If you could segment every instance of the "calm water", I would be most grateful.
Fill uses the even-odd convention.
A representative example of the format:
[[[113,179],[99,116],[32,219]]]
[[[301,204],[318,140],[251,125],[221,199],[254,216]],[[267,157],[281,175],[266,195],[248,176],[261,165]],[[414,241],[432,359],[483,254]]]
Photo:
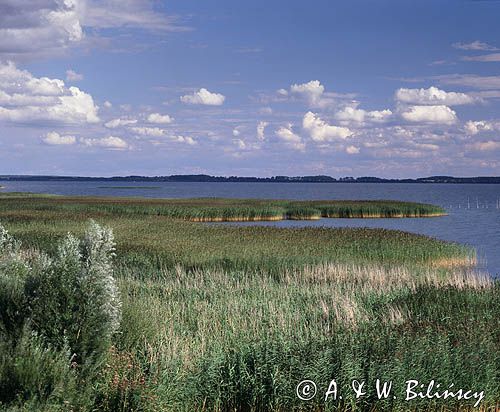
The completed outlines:
[[[386,199],[416,201],[439,205],[447,209],[449,215],[444,217],[423,219],[322,219],[318,221],[295,221],[261,222],[257,224],[270,225],[282,227],[294,226],[363,227],[376,227],[402,230],[429,235],[445,240],[454,241],[474,246],[485,267],[495,276],[500,276],[500,210],[497,204],[500,200],[500,185],[409,184],[359,184],[337,183],[333,184],[283,183],[185,183],[77,182],[0,182],[6,188],[2,191],[18,191],[67,195],[130,196],[174,198],[203,197],[260,198],[291,199]],[[141,188],[127,189],[117,189],[116,186],[126,187],[135,186]]]

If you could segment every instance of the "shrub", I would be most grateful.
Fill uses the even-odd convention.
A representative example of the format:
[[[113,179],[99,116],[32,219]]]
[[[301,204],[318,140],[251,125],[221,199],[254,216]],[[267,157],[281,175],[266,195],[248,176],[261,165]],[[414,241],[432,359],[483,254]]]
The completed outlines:
[[[26,407],[25,401],[46,403],[56,398],[60,400],[64,398],[61,394],[68,391],[77,378],[83,381],[91,379],[91,374],[110,349],[112,336],[119,326],[121,315],[121,304],[112,266],[115,245],[111,229],[104,228],[92,221],[81,242],[69,233],[59,244],[56,255],[52,258],[35,250],[22,250],[19,242],[15,241],[0,224],[0,404],[15,401]]]
[[[111,343],[111,337],[120,324],[121,306],[117,285],[113,276],[112,261],[114,254],[114,244],[112,231],[91,221],[90,226],[81,242],[70,234],[60,243],[57,254],[49,268],[40,275],[32,278],[27,290],[30,303],[30,319],[32,326],[51,344],[58,348],[67,343],[73,354],[73,362],[84,363],[88,360],[95,360],[107,351]]]

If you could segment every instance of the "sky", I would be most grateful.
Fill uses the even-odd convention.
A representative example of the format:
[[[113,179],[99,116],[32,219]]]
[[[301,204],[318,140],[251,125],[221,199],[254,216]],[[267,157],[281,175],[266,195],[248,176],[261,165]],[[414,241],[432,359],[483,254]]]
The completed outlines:
[[[252,176],[290,175],[371,176],[404,178],[437,175],[471,176],[500,174],[500,0],[320,0],[316,1],[152,0],[0,0],[0,174],[40,174],[93,176],[198,174]]]

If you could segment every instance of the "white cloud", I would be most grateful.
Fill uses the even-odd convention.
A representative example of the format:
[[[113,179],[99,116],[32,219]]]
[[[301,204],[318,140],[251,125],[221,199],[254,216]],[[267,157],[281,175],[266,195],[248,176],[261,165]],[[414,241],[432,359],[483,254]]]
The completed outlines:
[[[243,150],[244,149],[247,147],[246,142],[245,144],[244,140],[240,139],[235,139],[234,142],[238,147],[238,148]]]
[[[185,95],[180,97],[181,102],[188,104],[199,105],[204,105],[219,106],[223,104],[225,100],[225,96],[221,94],[217,93],[213,93],[202,87],[200,90],[189,95]]]
[[[349,124],[352,122],[361,124],[365,122],[383,123],[388,120],[392,115],[392,110],[387,109],[380,111],[367,111],[353,107],[348,106],[343,109],[335,114],[335,118],[343,124]]]
[[[173,118],[167,114],[163,115],[158,113],[152,113],[147,117],[147,121],[150,123],[161,124],[168,124],[172,122]]]
[[[159,137],[164,136],[165,132],[164,130],[157,127],[132,127],[131,130],[136,133],[145,136]]]
[[[190,145],[196,145],[197,142],[192,138],[187,136],[186,136],[176,135],[178,136],[173,136],[171,137],[173,141]]]
[[[239,130],[237,129],[239,128],[234,128],[232,132],[232,135],[235,137],[237,137],[241,134]]]
[[[413,89],[401,88],[396,91],[395,95],[395,99],[400,102],[421,105],[444,105],[449,106],[469,104],[475,103],[479,100],[465,93],[447,92],[436,87],[430,87],[427,89]]]
[[[346,148],[346,153],[351,154],[357,154],[361,151],[360,150],[358,147],[351,145]]]
[[[477,142],[466,146],[469,150],[480,151],[484,152],[485,151],[493,151],[500,150],[500,141],[496,141],[488,140],[490,141],[481,142]]]
[[[122,138],[113,136],[97,139],[91,138],[82,138],[81,141],[84,145],[91,147],[99,147],[111,149],[116,149],[121,150],[129,148],[128,143],[124,140]]]
[[[427,123],[442,124],[449,125],[454,124],[457,120],[456,112],[444,105],[438,105],[436,106],[411,106],[407,108],[407,110],[401,113],[403,119],[410,122]]]
[[[80,20],[79,11],[82,1],[72,0],[47,0],[29,1],[5,0],[0,3],[0,54],[10,58],[26,55],[32,56],[49,52],[54,53],[59,53],[71,45],[82,40],[84,35]]]
[[[474,50],[478,51],[483,50],[483,51],[488,50],[492,51],[493,50],[498,50],[497,48],[486,43],[485,43],[478,40],[468,43],[464,43],[458,42],[453,44],[452,46],[457,49],[464,50]]]
[[[292,131],[292,125],[290,124],[286,127],[282,127],[278,129],[275,133],[277,137],[281,140],[286,142],[290,146],[295,149],[300,150],[305,150],[305,145],[302,141],[301,137],[296,134]]]
[[[484,121],[467,121],[464,126],[467,133],[471,135],[475,135],[481,132],[486,131],[490,131],[494,130],[494,125],[492,122]]]
[[[100,29],[121,28],[136,28],[152,31],[182,31],[188,29],[176,24],[176,18],[164,14],[156,10],[154,1],[150,0],[4,0],[0,2],[0,56],[12,59],[60,54],[70,47],[83,43],[86,38],[83,28],[91,28],[90,37],[97,37],[96,31]]]
[[[92,96],[75,87],[66,87],[64,81],[45,77],[37,78],[27,71],[18,69],[14,63],[0,63],[0,120],[18,123],[55,122],[56,123],[74,123],[79,124],[99,122],[98,108],[94,103]]]
[[[137,119],[126,119],[116,118],[118,119],[113,119],[105,123],[104,126],[107,128],[115,128],[132,125],[137,123]]]
[[[349,128],[345,127],[334,126],[329,124],[323,120],[317,115],[311,112],[307,112],[304,116],[302,125],[304,130],[308,132],[312,140],[316,142],[326,142],[340,139],[342,140],[352,136],[352,132]]]
[[[46,135],[42,140],[45,144],[50,145],[72,145],[76,143],[76,138],[75,136],[65,135],[60,135],[59,133],[55,132],[50,132],[46,134]]]
[[[268,122],[262,121],[260,121],[257,127],[257,138],[262,141],[265,140],[265,134],[264,136],[265,130],[265,129],[268,125]]]
[[[316,107],[320,106],[323,94],[325,90],[324,86],[317,80],[313,80],[306,83],[300,84],[295,84],[291,85],[290,90],[291,94],[300,96],[306,99],[308,103],[311,107]]]
[[[70,69],[66,71],[66,81],[71,82],[76,82],[80,81],[84,79],[84,76]]]
[[[103,103],[104,107],[105,107],[109,109],[110,108],[113,106],[111,102],[110,101],[106,101]]]

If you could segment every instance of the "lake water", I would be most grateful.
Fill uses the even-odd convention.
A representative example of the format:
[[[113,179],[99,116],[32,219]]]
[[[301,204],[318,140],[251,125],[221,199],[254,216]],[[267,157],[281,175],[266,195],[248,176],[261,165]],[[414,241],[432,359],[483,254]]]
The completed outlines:
[[[454,241],[474,246],[477,250],[483,266],[494,276],[500,276],[500,211],[498,203],[500,199],[500,185],[460,184],[414,184],[326,183],[211,183],[101,182],[90,181],[76,182],[53,182],[49,181],[33,182],[0,182],[5,187],[2,191],[15,191],[69,195],[126,196],[161,198],[215,197],[244,198],[297,199],[303,200],[326,199],[345,199],[349,200],[370,199],[382,199],[415,201],[440,205],[447,210],[449,216],[420,219],[323,219],[316,221],[289,221],[246,223],[241,225],[255,224],[270,225],[281,227],[300,226],[354,227],[374,227],[403,230],[423,234],[450,241]]]

